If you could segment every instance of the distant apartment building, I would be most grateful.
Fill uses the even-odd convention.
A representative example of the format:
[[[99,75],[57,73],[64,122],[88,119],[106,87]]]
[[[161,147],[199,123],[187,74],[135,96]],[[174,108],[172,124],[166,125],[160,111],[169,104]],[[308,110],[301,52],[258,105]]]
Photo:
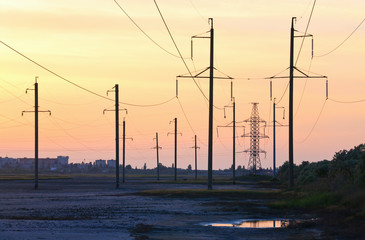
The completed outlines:
[[[13,168],[17,166],[18,160],[19,159],[13,158],[12,158],[4,157],[6,158],[0,157],[0,168],[9,168],[7,167]]]
[[[107,163],[106,160],[100,160],[102,159],[98,160],[95,160],[94,165],[99,168],[106,168],[107,167]]]
[[[107,166],[110,168],[115,168],[116,166],[116,160],[107,160]]]
[[[53,170],[60,169],[68,166],[68,162],[69,158],[68,156],[59,156],[56,158],[39,158],[38,161],[38,165],[40,169],[44,169]],[[35,159],[33,158],[19,158],[18,161],[18,166],[21,168],[30,169],[28,168],[33,168],[35,163]]]

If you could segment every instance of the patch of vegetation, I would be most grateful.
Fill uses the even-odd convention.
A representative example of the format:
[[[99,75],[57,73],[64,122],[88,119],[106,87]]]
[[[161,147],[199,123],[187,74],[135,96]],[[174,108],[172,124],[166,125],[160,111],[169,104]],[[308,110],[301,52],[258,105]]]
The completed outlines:
[[[321,209],[335,204],[338,202],[339,198],[338,194],[329,192],[315,192],[317,193],[305,194],[293,194],[292,196],[288,195],[286,195],[286,199],[284,199],[277,201],[269,203],[269,206],[282,209],[284,208],[301,209]]]
[[[179,175],[179,179],[178,177],[177,181],[171,180],[164,180],[154,181],[150,181],[151,183],[155,183],[174,184],[191,184],[206,185],[207,183],[207,178],[199,178],[196,180],[191,178],[191,176],[189,176],[185,178],[184,175],[181,179]],[[217,178],[213,179],[213,185],[232,185],[232,178],[224,177],[219,177],[221,178]],[[243,184],[242,182],[236,181],[236,184],[239,185]]]
[[[270,206],[281,209],[296,209],[313,210],[323,218],[322,225],[329,229],[327,231],[334,235],[341,234],[348,237],[356,232],[356,237],[365,235],[365,144],[361,144],[349,150],[342,150],[336,153],[331,161],[325,160],[314,163],[304,162],[298,166],[294,166],[294,174],[296,187],[290,190],[292,194],[280,200],[270,203]],[[289,165],[287,161],[278,171],[278,179],[284,184],[288,184],[289,174]]]

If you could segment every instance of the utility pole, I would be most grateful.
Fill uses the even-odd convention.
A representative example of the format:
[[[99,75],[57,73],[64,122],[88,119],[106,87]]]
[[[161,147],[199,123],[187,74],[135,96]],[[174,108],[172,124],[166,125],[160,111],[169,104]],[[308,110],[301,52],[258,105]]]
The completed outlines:
[[[232,158],[232,172],[233,184],[236,184],[235,180],[236,166],[236,137],[236,128],[239,127],[244,128],[245,130],[245,126],[236,126],[235,115],[235,100],[236,99],[232,98],[232,106],[225,106],[225,108],[228,107],[232,107],[233,111],[233,121],[230,123],[226,125],[222,126],[217,126],[217,135],[219,138],[219,134],[218,129],[221,127],[232,127],[233,129],[233,144],[232,151],[233,149]],[[245,136],[245,132],[244,134],[241,136]],[[225,116],[224,116],[225,118],[227,117]]]
[[[297,17],[292,17],[291,21],[290,38],[290,54],[289,73],[289,77],[278,77],[274,76],[267,79],[289,78],[289,186],[292,187],[294,186],[294,174],[293,170],[294,158],[294,154],[293,131],[293,108],[294,82],[294,78],[328,78],[325,76],[320,75],[318,76],[310,76],[297,68],[294,64],[294,38],[299,38],[314,37],[310,34],[306,34],[301,36],[295,36],[294,23]],[[299,76],[294,76],[294,70],[298,71],[298,72],[303,75]],[[312,55],[313,53],[313,40],[312,42]]]
[[[276,110],[277,108],[281,108],[284,109],[283,115],[283,119],[285,119],[285,108],[283,107],[278,107],[276,103],[276,98],[274,98],[273,105],[273,175],[275,179],[276,177],[276,126],[277,128],[276,123],[277,123],[276,118]],[[283,125],[279,123],[279,126],[282,127],[286,126],[288,125]]]
[[[174,143],[175,147],[174,148],[174,180],[177,181],[177,134],[178,136],[177,129],[177,118],[174,118],[175,128],[173,135],[174,133],[174,141],[175,139]],[[169,133],[167,135],[171,134],[173,133]],[[182,135],[182,133],[178,133],[181,135]],[[171,125],[171,120],[170,123]]]
[[[36,76],[35,79],[34,89],[27,88],[26,90],[26,94],[29,91],[35,91],[35,100],[34,111],[22,111],[22,117],[24,113],[30,112],[34,112],[35,114],[35,189],[38,189],[38,168],[39,168],[38,163],[39,157],[38,159],[39,151],[39,146],[38,142],[39,140],[38,131],[39,133],[38,124],[38,113],[41,112],[48,112],[51,116],[51,112],[50,110],[44,111],[39,111],[38,98],[38,84],[37,79],[38,81],[38,76]]]
[[[119,188],[119,109],[119,88],[118,84],[114,84],[116,85],[112,88],[115,90],[108,90],[107,92],[107,96],[109,92],[115,92],[115,110],[112,110],[104,109],[103,112],[104,115],[106,111],[115,111],[115,145],[116,165],[116,188]],[[127,113],[127,109],[120,109],[126,111],[126,115]]]
[[[197,146],[197,135],[195,135],[195,143],[194,147],[191,147],[195,149],[195,180],[197,180],[197,170],[198,172],[197,167],[197,149],[199,149],[201,148]]]
[[[233,164],[232,168],[233,174],[232,172],[233,176],[233,185],[235,185],[236,184],[235,179],[236,178],[235,173],[236,164],[234,163],[236,162],[235,157],[236,156],[235,151],[236,151],[235,148],[235,144],[236,146],[235,141],[236,138],[235,133],[236,124],[235,115],[235,100],[233,97],[233,104],[232,102],[233,106]]]
[[[208,190],[212,190],[212,181],[213,159],[213,109],[214,105],[213,100],[213,93],[214,93],[213,89],[214,79],[234,79],[228,76],[224,77],[214,77],[214,37],[213,18],[209,18],[209,22],[211,27],[209,31],[210,36],[201,36],[195,35],[190,38],[210,38],[210,66],[205,69],[194,76],[190,75],[188,76],[180,75],[176,78],[209,78],[209,99],[204,94],[204,97],[209,101],[209,105],[208,138]],[[209,70],[209,77],[205,76],[202,76],[202,74]],[[193,54],[193,46],[191,43],[191,59]],[[190,42],[193,43],[193,41]]]
[[[293,87],[294,81],[293,83],[294,77],[294,24],[295,16],[294,18],[293,16],[291,25],[290,44],[290,72],[289,79],[290,77],[289,84],[289,179],[290,188],[294,186],[294,184],[293,165],[294,161],[293,144]]]
[[[213,80],[214,58],[214,33],[213,22],[213,18],[210,18],[211,27],[210,34],[210,70],[209,91],[209,124],[208,145],[208,190],[212,190],[212,179],[213,159],[213,91],[213,85],[214,81]]]
[[[236,178],[235,174],[236,166],[236,158],[235,160],[236,154],[236,127],[235,106],[235,99],[233,96],[233,83],[231,80],[231,96],[232,106],[225,106],[225,108],[228,107],[232,107],[233,111],[232,128],[233,126],[233,148],[232,146],[233,151],[232,156],[233,156],[232,165],[232,171],[233,185],[237,184],[236,183],[235,178]],[[228,125],[224,126],[217,126],[217,135],[218,133],[218,127],[231,127],[229,123]],[[226,118],[226,115],[224,115],[224,118]],[[238,126],[241,127],[245,127],[243,126]]]
[[[275,179],[276,177],[276,120],[275,116],[276,108],[276,104],[275,102],[276,98],[274,98],[273,105],[273,175]]]
[[[156,138],[153,139],[156,140],[156,147],[153,147],[156,149],[157,157],[157,178],[158,182],[160,180],[159,173],[159,149],[161,149],[161,147],[159,147],[158,142],[158,134],[156,131]]]
[[[233,96],[233,83],[231,80],[231,96],[233,111],[233,144],[233,163],[232,167],[233,173],[233,185],[235,185],[236,184],[235,179],[235,170],[236,166],[235,161],[236,163],[235,158],[236,154],[235,150],[236,142],[235,143],[236,138],[235,133],[236,135],[236,126],[235,109],[235,98]]]
[[[126,127],[126,123],[124,119],[123,120],[123,165],[122,172],[123,174],[122,183],[125,183],[125,140],[128,139],[132,140],[133,142],[133,138],[126,138],[126,129],[125,131]]]

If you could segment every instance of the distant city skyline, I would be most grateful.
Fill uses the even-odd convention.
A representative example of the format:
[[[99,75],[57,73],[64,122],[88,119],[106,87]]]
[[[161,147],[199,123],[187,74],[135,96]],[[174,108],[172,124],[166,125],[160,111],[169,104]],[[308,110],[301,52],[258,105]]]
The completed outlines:
[[[120,90],[120,108],[128,108],[128,114],[120,112],[120,125],[126,119],[126,137],[133,137],[133,141],[126,141],[126,163],[141,168],[146,162],[148,167],[156,166],[155,133],[159,132],[160,162],[169,167],[174,161],[174,138],[166,133],[172,132],[174,127],[170,122],[177,116],[179,122],[178,130],[183,135],[178,137],[178,167],[185,168],[194,162],[194,135],[198,135],[198,169],[207,169],[208,115],[207,102],[192,79],[179,79],[178,100],[176,96],[176,76],[188,73],[182,61],[159,48],[137,28],[113,0],[70,1],[14,0],[0,2],[0,13],[2,17],[0,43],[0,156],[25,157],[34,158],[34,117],[31,113],[21,116],[22,110],[34,110],[34,93],[24,91],[33,87],[35,76],[39,76],[39,105],[41,110],[51,110],[53,115],[41,114],[39,124],[39,157],[70,155],[69,161],[77,163],[93,161],[97,159],[115,159],[114,113],[108,111],[103,115],[103,109],[113,109],[115,102],[89,93],[75,86],[34,64],[5,45],[11,47],[62,77],[99,95],[114,99],[114,95],[105,93],[118,83]],[[272,125],[272,102],[270,98],[270,81],[264,78],[283,72],[277,76],[287,76],[289,64],[289,40],[291,17],[298,17],[294,28],[302,35],[306,30],[314,1],[285,0],[277,1],[204,1],[200,0],[178,1],[160,0],[159,6],[173,36],[191,71],[205,69],[209,64],[209,42],[205,39],[194,39],[194,61],[190,60],[191,50],[191,36],[207,32],[209,28],[208,18],[214,18],[216,76],[230,75],[233,79],[233,92],[236,102],[236,120],[239,122],[249,118],[251,113],[251,102],[258,102],[259,116]],[[304,41],[296,66],[305,73],[312,72],[328,76],[329,86],[329,98],[326,102],[326,81],[321,79],[296,79],[294,85],[294,155],[296,164],[306,161],[331,160],[336,151],[350,148],[364,142],[364,138],[365,70],[363,66],[365,59],[365,24],[360,25],[350,38],[346,39],[364,19],[365,2],[358,0],[317,1],[307,31],[314,36],[314,59],[311,55],[312,46],[310,37]],[[232,163],[232,129],[220,129],[217,137],[216,126],[230,123],[232,116],[231,109],[219,110],[230,104],[231,90],[230,80],[215,80],[214,115],[214,148],[213,169],[229,168]],[[120,1],[119,4],[138,25],[159,45],[174,54],[178,54],[153,2],[149,1]],[[276,120],[287,125],[288,94],[283,94],[287,85],[287,79],[273,80],[273,96],[285,110],[285,120],[279,111]],[[277,167],[288,161],[288,129],[280,126],[277,130]],[[272,167],[272,128],[267,128],[265,133],[271,138],[262,140],[261,147],[268,153],[261,156],[261,165],[265,168]],[[237,138],[236,151],[241,152],[249,148],[249,138]],[[236,165],[248,166],[249,154],[236,153]],[[208,81],[204,79],[196,80],[204,93],[208,96]],[[299,38],[295,40],[295,58],[297,58],[302,42]],[[243,129],[238,127],[236,136],[243,135]],[[167,102],[157,106],[145,106]],[[354,103],[340,103],[358,101]]]

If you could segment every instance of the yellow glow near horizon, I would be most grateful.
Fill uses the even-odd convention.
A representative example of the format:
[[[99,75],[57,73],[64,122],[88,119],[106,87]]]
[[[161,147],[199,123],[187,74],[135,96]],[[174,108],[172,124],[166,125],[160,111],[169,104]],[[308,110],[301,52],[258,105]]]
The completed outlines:
[[[0,2],[0,13],[2,17],[0,40],[62,76],[86,88],[103,95],[116,84],[120,84],[120,100],[127,103],[140,104],[154,104],[175,97],[175,76],[188,72],[181,61],[157,47],[136,28],[112,0],[74,1],[15,0]],[[190,58],[190,37],[209,30],[207,17],[214,17],[215,37],[215,67],[230,76],[234,77],[234,93],[237,108],[236,117],[238,122],[250,117],[251,111],[251,102],[259,102],[259,113],[267,122],[272,121],[272,103],[269,98],[269,81],[260,78],[271,76],[289,67],[289,33],[291,17],[297,16],[295,28],[301,32],[305,31],[313,1],[285,0],[272,2],[268,0],[254,1],[206,1],[202,0],[170,1],[162,0],[158,2],[182,55]],[[103,108],[113,108],[113,102],[100,98],[78,89],[37,66],[2,45],[0,49],[0,156],[19,157],[33,157],[33,115],[29,114],[21,117],[21,110],[31,110],[34,105],[33,93],[25,94],[25,89],[32,86],[35,76],[39,76],[39,104],[42,109],[52,110],[52,116],[42,115],[40,119],[40,156],[69,155],[72,162],[90,161],[114,158],[114,114],[110,112],[103,115]],[[193,164],[194,152],[192,148],[194,133],[199,137],[199,168],[206,169],[207,165],[208,109],[205,100],[191,79],[179,79],[179,97],[189,121],[194,131],[190,127],[176,99],[164,105],[155,107],[137,107],[122,105],[128,109],[128,116],[121,112],[121,119],[125,118],[127,126],[127,135],[134,138],[134,142],[127,142],[127,164],[141,167],[145,162],[149,168],[155,167],[154,137],[156,132],[160,133],[161,162],[169,167],[173,161],[173,137],[166,134],[174,129],[169,123],[174,117],[178,117],[178,127],[183,136],[179,137],[179,158],[178,167],[186,168],[188,164]],[[302,143],[314,125],[325,98],[325,80],[295,79],[295,95],[294,152],[297,165],[303,160],[314,161],[330,159],[336,151],[363,143],[365,115],[362,110],[365,103],[341,104],[328,100],[321,117],[310,137]],[[364,99],[365,23],[347,42],[328,56],[311,58],[311,40],[305,40],[297,66],[305,71],[309,70],[329,77],[329,98],[344,101]],[[357,0],[317,1],[308,32],[314,35],[314,54],[319,55],[329,52],[344,40],[364,18],[365,1]],[[120,0],[119,2],[136,22],[158,43],[172,53],[177,53],[152,1],[132,1]],[[219,129],[219,138],[214,134],[214,169],[229,168],[231,164],[232,129]],[[209,65],[208,40],[198,39],[194,41],[194,61],[186,60],[191,70],[205,68]],[[215,80],[215,105],[222,107],[230,103],[230,81]],[[277,152],[278,166],[287,160],[287,128],[280,128],[277,132]],[[260,161],[264,167],[272,167],[272,129],[267,129],[270,139],[263,140],[261,145],[268,155]],[[232,115],[228,107],[226,120],[222,111],[215,109],[215,126],[228,124]],[[275,80],[273,92],[277,100],[281,97],[286,86],[287,80]],[[249,149],[249,139],[238,139],[236,144],[237,152]],[[247,166],[248,155],[237,153],[237,164]],[[201,88],[208,95],[208,82],[204,79],[200,79]],[[289,98],[285,95],[280,105],[287,107]],[[302,39],[296,39],[296,55]],[[276,119],[285,124],[286,120]],[[237,129],[237,135],[241,133],[241,129]]]

